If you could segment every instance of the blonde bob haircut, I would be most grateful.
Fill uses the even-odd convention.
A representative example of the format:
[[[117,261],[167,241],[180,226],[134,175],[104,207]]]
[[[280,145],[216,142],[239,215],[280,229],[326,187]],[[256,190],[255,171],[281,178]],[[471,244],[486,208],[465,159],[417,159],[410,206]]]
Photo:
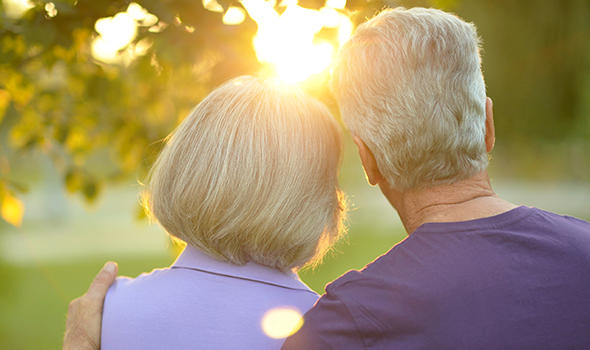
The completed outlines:
[[[284,271],[299,268],[318,261],[342,232],[345,209],[337,178],[342,149],[340,127],[324,105],[296,88],[284,86],[276,82],[242,75],[224,84],[208,95],[173,132],[150,172],[144,199],[149,212],[170,234],[218,259],[240,265],[251,261]]]
[[[485,143],[485,85],[480,67],[479,40],[475,27],[456,16],[436,9],[414,8],[387,9],[359,27],[343,47],[333,73],[332,88],[338,101],[343,120],[352,133],[361,138],[374,155],[380,172],[392,187],[401,191],[455,182],[472,176],[488,167],[488,159]]]

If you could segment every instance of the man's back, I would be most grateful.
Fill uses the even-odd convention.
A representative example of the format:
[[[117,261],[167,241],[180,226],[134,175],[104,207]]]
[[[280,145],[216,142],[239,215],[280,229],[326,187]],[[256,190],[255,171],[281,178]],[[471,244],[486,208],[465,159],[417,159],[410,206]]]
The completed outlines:
[[[284,349],[360,349],[590,349],[590,224],[574,218],[561,216],[533,208],[519,207],[505,213],[492,217],[456,223],[429,223],[421,226],[405,240],[361,271],[351,271],[328,286],[326,295],[306,314],[303,328],[284,344]]]

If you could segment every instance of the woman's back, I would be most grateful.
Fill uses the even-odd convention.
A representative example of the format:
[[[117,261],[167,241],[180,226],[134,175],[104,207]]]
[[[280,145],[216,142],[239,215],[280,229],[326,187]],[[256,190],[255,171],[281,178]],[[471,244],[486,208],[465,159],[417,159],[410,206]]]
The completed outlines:
[[[276,270],[253,263],[241,266],[214,260],[194,247],[188,246],[171,267],[143,274],[134,279],[120,278],[111,287],[105,300],[103,317],[101,346],[103,350],[120,349],[279,349],[284,339],[274,339],[265,334],[262,328],[262,319],[269,310],[284,308],[294,309],[303,315],[315,302],[318,296],[298,279],[295,274],[284,274]]]
[[[278,349],[283,341],[265,335],[261,326],[265,314],[275,308],[293,308],[303,315],[315,302],[318,296],[298,280],[295,274],[284,274],[279,271],[290,271],[317,262],[343,231],[345,204],[336,179],[342,146],[339,128],[326,106],[310,97],[301,89],[254,77],[238,77],[215,89],[193,109],[171,135],[149,174],[143,201],[150,214],[171,235],[187,243],[188,247],[172,267],[130,279],[120,279],[113,285],[105,299],[102,334],[102,349]],[[270,327],[289,330],[300,320],[287,317],[287,324],[280,318],[270,322]]]

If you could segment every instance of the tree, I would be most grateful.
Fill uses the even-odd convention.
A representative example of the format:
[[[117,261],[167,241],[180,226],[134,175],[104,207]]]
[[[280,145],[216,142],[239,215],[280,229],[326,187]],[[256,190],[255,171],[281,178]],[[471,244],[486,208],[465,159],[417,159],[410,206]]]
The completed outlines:
[[[0,143],[1,147],[0,192],[4,218],[17,224],[21,205],[14,196],[28,186],[14,177],[13,167],[25,152],[43,152],[53,160],[62,173],[66,190],[78,192],[91,202],[97,196],[103,183],[114,182],[144,171],[160,148],[162,139],[189,110],[213,86],[230,77],[254,71],[257,67],[255,56],[249,44],[256,27],[250,22],[240,26],[225,26],[222,21],[222,14],[208,11],[195,1],[143,1],[141,5],[157,16],[160,29],[139,25],[137,36],[126,49],[142,41],[151,45],[148,51],[126,64],[106,64],[92,57],[91,43],[98,33],[93,29],[98,18],[111,16],[128,8],[130,1],[56,1],[52,3],[39,1],[19,18],[10,18],[5,11],[0,18]]]
[[[143,177],[161,147],[163,139],[173,128],[211,88],[236,75],[253,74],[262,68],[251,45],[258,26],[249,16],[240,25],[226,25],[223,18],[231,7],[242,8],[241,2],[206,0],[137,0],[132,7],[137,14],[144,8],[153,17],[136,19],[137,33],[119,52],[118,60],[107,63],[93,56],[93,43],[102,35],[97,20],[130,10],[130,0],[58,0],[52,1],[34,0],[22,14],[11,13],[9,4],[27,0],[3,0],[4,10],[0,16],[0,213],[5,220],[17,225],[22,215],[22,205],[16,197],[29,186],[18,171],[21,155],[40,152],[51,158],[61,173],[66,191],[82,194],[88,201],[94,200],[103,186],[134,176]],[[583,149],[590,149],[587,139],[590,134],[590,70],[590,51],[586,38],[590,37],[588,1],[582,0],[524,2],[436,0],[431,1],[349,0],[342,11],[359,23],[386,6],[433,6],[454,10],[466,19],[475,21],[484,40],[484,68],[490,93],[496,100],[498,134],[504,145],[526,150],[532,143],[560,142],[574,138]],[[309,90],[336,110],[334,103],[324,85],[320,84]],[[580,162],[578,156],[564,166],[564,172],[573,167],[590,170],[588,162]],[[301,6],[317,10],[324,5],[325,0],[300,0]],[[577,179],[590,179],[590,174],[583,170],[575,175]],[[318,35],[331,35],[327,30]],[[278,2],[277,11],[284,10]]]

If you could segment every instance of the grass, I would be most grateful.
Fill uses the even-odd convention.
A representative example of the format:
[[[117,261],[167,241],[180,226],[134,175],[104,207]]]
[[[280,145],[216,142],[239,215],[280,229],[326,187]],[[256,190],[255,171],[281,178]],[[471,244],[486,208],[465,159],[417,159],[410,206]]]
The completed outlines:
[[[0,290],[0,349],[59,349],[62,343],[67,307],[70,300],[84,293],[93,277],[103,264],[106,259],[90,258],[85,260],[77,260],[71,263],[47,263],[32,265],[11,265],[0,262],[0,279],[2,283]],[[318,292],[323,293],[325,284],[350,269],[360,268],[389,249],[404,236],[400,230],[392,232],[382,232],[356,226],[350,235],[336,246],[335,250],[326,257],[322,265],[315,269],[307,269],[301,272],[301,277],[310,287]],[[174,259],[173,254],[118,259],[121,275],[135,276],[142,272],[169,265]]]
[[[67,307],[70,300],[84,293],[93,277],[107,259],[115,259],[119,264],[121,275],[134,276],[154,268],[168,266],[174,259],[173,254],[154,248],[160,241],[142,239],[151,228],[133,222],[129,210],[137,202],[135,189],[117,188],[103,194],[102,203],[90,212],[86,212],[81,206],[69,205],[67,200],[60,200],[54,192],[50,197],[51,206],[31,201],[26,208],[33,219],[25,223],[20,231],[8,232],[0,226],[0,235],[6,234],[5,238],[21,235],[21,244],[4,246],[2,252],[13,257],[11,261],[22,261],[17,264],[10,264],[0,258],[0,349],[60,349],[62,341]],[[355,190],[350,184],[346,189],[355,205],[349,215],[351,226],[349,235],[338,244],[318,268],[301,271],[300,276],[310,287],[319,293],[323,293],[325,285],[350,269],[361,268],[376,257],[384,253],[405,236],[392,209],[376,189],[366,186]],[[517,203],[523,203],[558,212],[570,214],[586,219],[590,218],[586,204],[589,188],[583,184],[541,184],[514,182],[506,182],[497,186],[501,195]],[[129,250],[111,250],[115,246],[129,246],[133,251],[142,243],[144,255],[131,257]],[[49,256],[43,251],[70,261],[60,262],[42,257]],[[50,222],[59,217],[55,212],[64,212],[69,215],[62,218],[64,222]],[[14,257],[23,257],[28,253],[32,259],[16,259]],[[35,220],[35,207],[40,214]],[[5,239],[0,244],[11,242]]]
[[[0,349],[60,349],[64,328],[67,306],[70,300],[84,293],[93,277],[105,261],[93,259],[85,261],[78,261],[74,264],[49,264],[26,266],[18,266],[2,265],[3,284],[8,282],[2,289],[2,302],[0,302]],[[160,256],[151,258],[124,260],[120,261],[121,274],[136,275],[155,266],[165,266],[172,259]]]

